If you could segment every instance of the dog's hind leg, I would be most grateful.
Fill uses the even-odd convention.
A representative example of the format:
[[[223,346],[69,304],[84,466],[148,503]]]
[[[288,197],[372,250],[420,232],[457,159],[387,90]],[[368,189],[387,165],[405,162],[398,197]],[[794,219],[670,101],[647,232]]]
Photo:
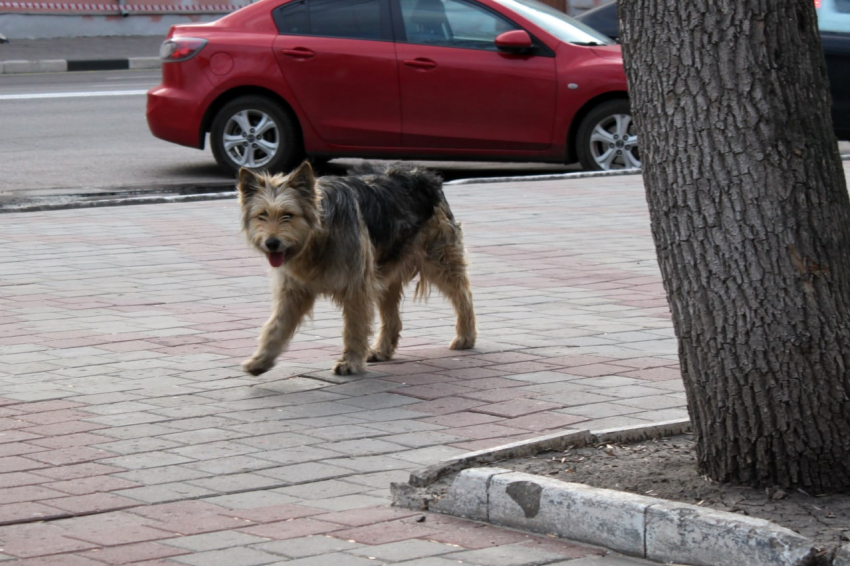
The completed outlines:
[[[367,289],[367,285],[352,287],[345,291],[345,296],[336,300],[342,304],[344,326],[343,335],[344,350],[342,356],[333,367],[334,374],[346,375],[364,372],[369,349],[369,338],[371,334],[374,315],[374,305],[373,294]]]
[[[457,316],[456,336],[448,348],[455,350],[468,349],[474,347],[477,336],[476,323],[472,299],[472,293],[466,267],[467,263],[460,228],[444,218],[440,220],[438,211],[436,226],[432,226],[432,236],[426,244],[426,253],[420,269],[421,286],[434,285],[450,300]]]
[[[402,328],[399,306],[403,291],[402,281],[398,280],[392,282],[382,294],[378,302],[381,319],[381,326],[378,337],[373,345],[368,358],[369,362],[387,361],[391,359],[396,350]]]
[[[309,291],[285,288],[275,293],[273,311],[271,317],[263,327],[259,340],[259,347],[253,356],[243,362],[242,367],[245,372],[254,375],[259,375],[268,371],[273,367],[276,359],[282,352],[294,334],[303,318],[312,310],[316,297]]]

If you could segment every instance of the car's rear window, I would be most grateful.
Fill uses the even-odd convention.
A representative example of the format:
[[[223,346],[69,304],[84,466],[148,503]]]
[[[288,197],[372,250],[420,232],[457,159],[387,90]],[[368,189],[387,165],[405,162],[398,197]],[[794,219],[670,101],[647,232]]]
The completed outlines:
[[[380,0],[298,0],[281,6],[273,11],[273,18],[281,34],[378,40],[382,37]]]

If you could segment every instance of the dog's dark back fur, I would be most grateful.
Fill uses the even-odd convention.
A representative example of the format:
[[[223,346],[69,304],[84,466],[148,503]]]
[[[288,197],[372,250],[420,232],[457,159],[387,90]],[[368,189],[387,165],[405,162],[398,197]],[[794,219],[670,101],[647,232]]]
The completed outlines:
[[[404,249],[433,215],[436,208],[442,204],[449,211],[441,188],[442,182],[439,176],[425,169],[399,164],[393,164],[385,168],[359,169],[354,176],[341,177],[325,176],[318,180],[325,227],[339,227],[342,231],[357,225],[356,213],[358,209],[368,231],[370,239],[376,251],[376,262],[379,266],[396,260],[403,255]],[[356,199],[357,206],[351,206]]]

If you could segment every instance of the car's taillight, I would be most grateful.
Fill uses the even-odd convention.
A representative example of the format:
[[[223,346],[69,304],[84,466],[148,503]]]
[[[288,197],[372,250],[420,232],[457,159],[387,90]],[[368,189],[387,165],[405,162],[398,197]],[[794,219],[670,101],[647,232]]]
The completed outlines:
[[[178,37],[165,40],[160,49],[160,57],[163,62],[178,62],[188,60],[197,54],[207,44],[207,40],[198,38],[186,38]]]

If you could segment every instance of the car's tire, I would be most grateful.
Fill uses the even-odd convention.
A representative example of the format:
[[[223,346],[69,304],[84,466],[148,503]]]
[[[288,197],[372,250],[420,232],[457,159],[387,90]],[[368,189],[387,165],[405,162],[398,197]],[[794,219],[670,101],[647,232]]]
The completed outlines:
[[[264,96],[250,95],[237,98],[224,105],[214,117],[210,132],[210,145],[217,163],[224,170],[234,174],[243,166],[256,171],[266,170],[272,173],[286,172],[292,169],[303,157],[302,145],[294,120],[280,104]]]
[[[620,169],[641,168],[638,138],[632,118],[629,101],[624,99],[617,99],[604,102],[595,107],[585,116],[578,129],[576,140],[576,153],[582,168],[591,171]]]

